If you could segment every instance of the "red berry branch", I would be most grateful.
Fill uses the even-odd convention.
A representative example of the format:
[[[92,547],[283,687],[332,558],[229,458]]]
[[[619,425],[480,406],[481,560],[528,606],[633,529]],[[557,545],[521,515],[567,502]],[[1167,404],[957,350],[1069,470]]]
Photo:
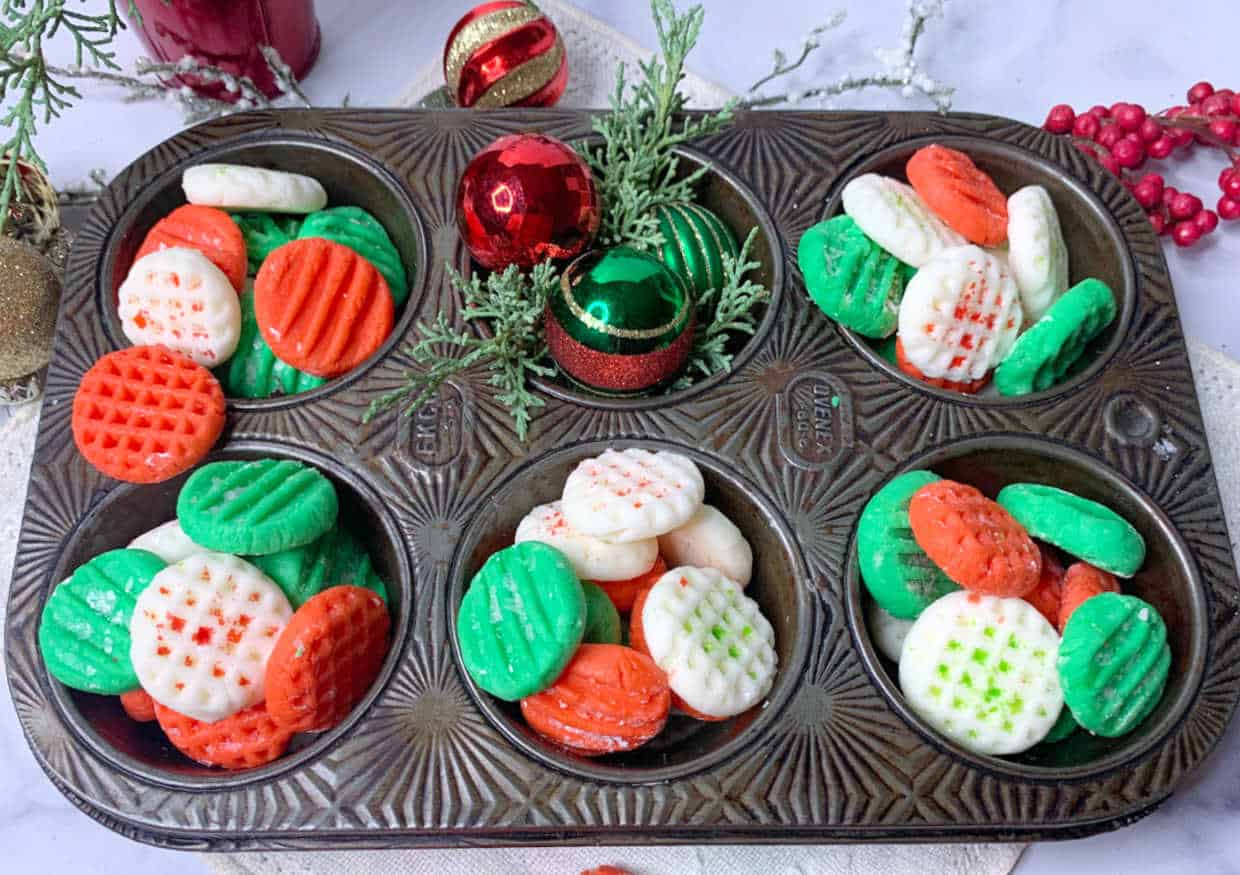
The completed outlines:
[[[1216,89],[1208,82],[1198,82],[1187,91],[1187,105],[1175,106],[1152,115],[1138,104],[1119,102],[1108,107],[1097,105],[1078,115],[1069,105],[1061,104],[1051,109],[1042,127],[1053,134],[1070,136],[1074,144],[1119,178],[1144,208],[1156,233],[1171,236],[1178,246],[1189,247],[1216,229],[1220,220],[1240,220],[1240,102],[1240,95],[1230,89]],[[1229,162],[1219,175],[1218,184],[1222,194],[1214,211],[1205,207],[1200,197],[1167,185],[1162,175],[1155,173],[1135,174],[1150,160],[1160,161],[1189,151],[1196,145],[1220,150]]]

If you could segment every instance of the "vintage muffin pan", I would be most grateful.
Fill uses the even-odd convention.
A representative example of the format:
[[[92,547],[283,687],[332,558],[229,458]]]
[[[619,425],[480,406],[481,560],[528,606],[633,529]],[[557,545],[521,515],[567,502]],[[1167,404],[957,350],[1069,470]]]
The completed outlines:
[[[499,134],[535,128],[569,140],[589,134],[588,113],[560,111],[286,111],[242,114],[187,130],[140,157],[102,195],[71,252],[8,612],[5,659],[19,718],[36,757],[56,786],[92,817],[129,837],[165,846],[214,850],[582,843],[1005,840],[1082,836],[1135,821],[1168,796],[1221,738],[1240,692],[1240,593],[1167,269],[1146,217],[1118,182],[1058,138],[1016,122],[979,115],[741,112],[734,127],[687,150],[686,159],[713,163],[703,199],[741,233],[758,226],[760,270],[773,295],[756,336],[739,352],[735,372],[668,397],[613,400],[553,382],[523,444],[479,372],[452,381],[418,415],[361,421],[369,400],[401,383],[414,321],[458,309],[445,268],[469,269],[454,223],[455,182],[473,153]],[[113,294],[147,228],[179,201],[182,169],[210,159],[307,172],[323,181],[333,202],[358,204],[378,216],[404,255],[413,293],[388,344],[360,368],[305,395],[259,401],[230,400],[228,427],[212,458],[290,457],[313,463],[336,482],[350,526],[364,537],[393,597],[395,639],[379,682],[344,724],[261,769],[234,774],[202,769],[181,758],[150,728],[126,720],[116,700],[71,692],[50,679],[35,647],[38,618],[51,587],[79,562],[171,517],[179,479],[155,486],[123,485],[99,475],[76,453],[69,426],[72,393],[96,357],[122,345]],[[479,692],[461,669],[453,619],[468,580],[532,505],[553,498],[571,465],[611,444],[675,449],[696,459],[705,476],[708,498],[738,524],[755,549],[754,596],[775,628],[780,674],[764,706],[721,725],[674,721],[655,743],[632,753],[588,761],[551,750],[530,732],[515,709]],[[1053,760],[968,754],[934,733],[904,705],[892,670],[868,639],[854,545],[856,518],[873,490],[906,468],[925,467],[993,490],[1014,479],[1052,483],[1110,503],[1143,532],[1151,555],[1132,587],[1166,618],[1173,657],[1169,689],[1155,714],[1131,736],[1056,746]],[[897,168],[916,147],[935,140],[966,151],[1007,190],[1033,181],[1049,188],[1063,221],[1076,278],[1101,276],[1120,297],[1120,318],[1094,345],[1094,363],[1063,385],[1023,399],[969,398],[914,384],[808,302],[795,263],[796,240],[807,227],[837,210],[840,187],[856,173]]]

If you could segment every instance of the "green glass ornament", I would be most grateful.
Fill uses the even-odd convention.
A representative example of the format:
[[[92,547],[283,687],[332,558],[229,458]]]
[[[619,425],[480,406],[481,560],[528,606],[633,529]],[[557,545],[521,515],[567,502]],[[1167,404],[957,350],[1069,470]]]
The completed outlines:
[[[635,394],[668,381],[683,367],[692,346],[694,309],[692,296],[682,279],[656,257],[624,246],[608,250],[587,252],[571,263],[563,272],[559,289],[550,296],[545,315],[546,336],[552,357],[570,378],[589,389],[611,394]]]
[[[657,207],[654,212],[664,244],[659,253],[662,261],[682,278],[693,293],[699,296],[706,291],[720,289],[724,282],[723,255],[739,258],[739,246],[730,229],[717,215],[704,207],[690,202]]]

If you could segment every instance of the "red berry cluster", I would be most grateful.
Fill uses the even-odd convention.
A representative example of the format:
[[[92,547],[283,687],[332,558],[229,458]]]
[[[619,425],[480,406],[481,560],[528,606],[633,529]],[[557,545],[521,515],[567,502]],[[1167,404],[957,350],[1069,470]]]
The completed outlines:
[[[1108,107],[1097,105],[1078,115],[1068,104],[1052,107],[1042,127],[1051,133],[1072,136],[1075,145],[1121,179],[1143,207],[1158,235],[1170,234],[1177,245],[1188,247],[1215,230],[1221,220],[1240,220],[1240,128],[1240,95],[1230,89],[1216,89],[1208,82],[1198,82],[1187,91],[1187,105],[1176,106],[1152,115],[1139,105],[1120,101]],[[1200,197],[1167,185],[1163,177],[1157,173],[1135,174],[1149,160],[1162,160],[1193,149],[1194,144],[1222,150],[1229,162],[1219,175],[1221,194],[1215,211],[1205,207]]]

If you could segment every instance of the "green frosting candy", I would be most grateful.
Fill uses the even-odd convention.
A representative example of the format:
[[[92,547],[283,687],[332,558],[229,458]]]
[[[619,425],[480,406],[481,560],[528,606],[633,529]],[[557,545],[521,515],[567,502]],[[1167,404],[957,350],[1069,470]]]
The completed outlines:
[[[909,523],[909,504],[914,494],[924,486],[942,479],[931,472],[916,470],[898,476],[877,491],[866,504],[858,521],[857,550],[862,579],[878,605],[896,618],[912,620],[937,599],[960,588],[934,564],[914,540]]]
[[[875,349],[879,356],[893,366],[899,367],[896,349],[896,344],[897,338],[893,335],[883,340],[876,345]]]
[[[165,564],[159,557],[145,550],[119,549],[103,553],[77,568],[70,577],[54,589],[44,607],[38,631],[38,644],[49,673],[66,686],[92,693],[116,695],[138,688],[139,683],[130,658],[130,622],[136,599]]]
[[[460,604],[457,623],[462,663],[477,686],[503,700],[514,701],[540,692],[555,682],[583,639],[587,607],[583,590],[565,555],[544,543],[530,541],[517,544],[494,553],[474,577]]]
[[[1087,345],[1114,320],[1117,310],[1111,289],[1098,279],[1086,279],[1063,294],[1035,324],[1018,337],[1008,354],[995,370],[994,383],[1001,395],[1015,396],[1048,390],[1061,380],[1081,358]]]
[[[337,525],[309,544],[265,555],[251,557],[251,561],[279,585],[295,610],[319,592],[336,586],[347,585],[358,586],[374,591],[387,603],[388,599],[386,586],[373,568],[369,554],[361,543],[350,533]]]
[[[1153,607],[1139,598],[1113,593],[1104,593],[1084,601],[1073,613],[1065,628],[1058,655],[1058,668],[1065,701],[1077,722],[1088,731],[1106,737],[1119,737],[1135,729],[1154,709],[1162,697],[1169,671],[1171,658],[1164,621]]]
[[[584,580],[581,584],[585,600],[586,615],[583,643],[621,644],[622,626],[619,614],[609,596],[598,585]]]
[[[655,213],[664,243],[659,255],[665,264],[681,277],[696,296],[710,290],[719,290],[725,281],[723,255],[738,257],[739,247],[733,233],[723,221],[710,210],[693,203],[680,203],[657,207]]]
[[[262,459],[254,461],[220,461],[201,466],[187,481],[178,496],[177,516],[183,530],[191,540],[209,550],[240,555],[268,554],[311,543],[335,524],[338,512],[338,500],[333,484],[317,470],[292,460]]]
[[[405,268],[398,251],[384,227],[367,211],[355,206],[341,206],[326,209],[307,215],[297,235],[299,239],[316,237],[330,240],[348,247],[372,263],[388,284],[395,307],[401,307],[408,298],[409,286]]]
[[[1055,723],[1040,743],[1045,744],[1053,744],[1063,740],[1070,736],[1078,729],[1079,725],[1073,716],[1070,708],[1064,707]]]
[[[1132,525],[1108,507],[1058,488],[1039,484],[1017,483],[1004,487],[995,499],[1027,530],[1031,537],[1048,542],[1068,553],[1097,567],[1122,577],[1130,577],[1138,571],[1144,562],[1146,550],[1144,539]]]
[[[236,351],[226,363],[213,370],[227,396],[245,398],[266,398],[276,394],[293,395],[321,386],[327,381],[323,378],[303,372],[277,358],[259,331],[255,315],[253,289],[248,289],[240,295],[241,315],[241,331]]]
[[[272,251],[296,239],[301,222],[301,217],[292,215],[276,215],[265,213],[232,213],[231,216],[241,230],[246,247],[249,274],[253,275],[257,274],[263,262]]]
[[[899,305],[904,293],[908,268],[868,238],[851,217],[840,215],[813,226],[802,235],[798,244],[798,263],[811,298],[827,316],[864,336],[880,339],[891,335],[897,327]]]

